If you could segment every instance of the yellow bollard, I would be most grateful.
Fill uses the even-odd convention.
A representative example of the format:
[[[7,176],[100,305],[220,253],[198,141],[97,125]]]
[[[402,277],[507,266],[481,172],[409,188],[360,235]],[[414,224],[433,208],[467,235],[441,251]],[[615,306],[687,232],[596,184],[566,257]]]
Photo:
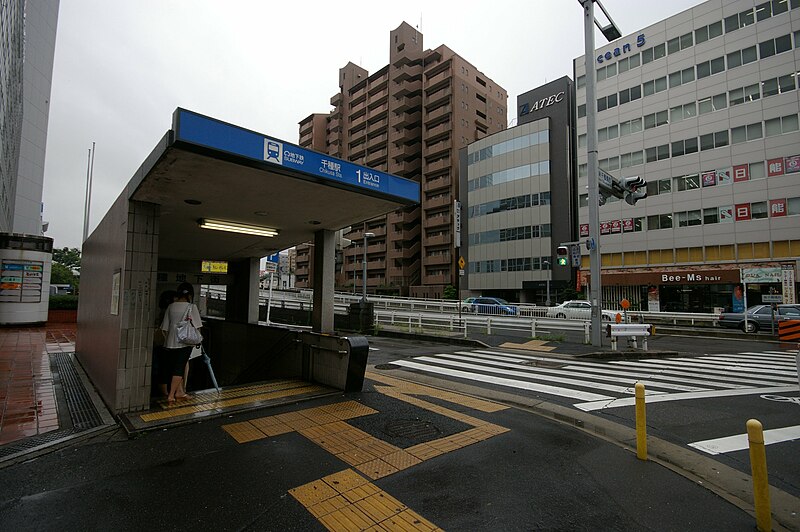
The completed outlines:
[[[762,424],[757,419],[749,419],[746,424],[747,428],[753,485],[757,530],[767,532],[771,530],[771,513],[766,458]]]
[[[636,425],[637,457],[641,460],[647,460],[647,446],[646,423],[645,394],[645,388],[643,383],[635,383],[635,401]]]

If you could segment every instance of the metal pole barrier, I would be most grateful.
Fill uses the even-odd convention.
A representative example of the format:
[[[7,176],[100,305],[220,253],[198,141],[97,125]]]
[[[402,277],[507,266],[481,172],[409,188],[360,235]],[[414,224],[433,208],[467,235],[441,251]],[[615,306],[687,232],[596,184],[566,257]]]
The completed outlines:
[[[647,460],[647,447],[646,424],[645,389],[644,384],[637,382],[635,385],[635,400],[636,422],[637,457],[641,460]]]
[[[747,429],[753,486],[757,530],[764,532],[771,531],[771,516],[769,490],[765,449],[762,424],[757,419],[751,419],[746,422]]]

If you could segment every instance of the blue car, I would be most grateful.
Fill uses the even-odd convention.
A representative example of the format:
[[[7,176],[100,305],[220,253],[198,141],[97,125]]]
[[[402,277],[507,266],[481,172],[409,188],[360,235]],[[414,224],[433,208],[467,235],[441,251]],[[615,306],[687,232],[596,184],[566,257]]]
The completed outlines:
[[[489,297],[477,297],[471,304],[471,311],[479,314],[500,315],[518,315],[518,308],[501,298]]]

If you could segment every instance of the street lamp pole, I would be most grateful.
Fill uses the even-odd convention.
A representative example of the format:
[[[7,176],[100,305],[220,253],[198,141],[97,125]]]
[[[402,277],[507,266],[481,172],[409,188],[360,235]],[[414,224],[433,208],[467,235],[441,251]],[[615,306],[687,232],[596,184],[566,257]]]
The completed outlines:
[[[620,32],[598,0],[577,0],[582,4],[584,11],[585,49],[585,86],[586,102],[588,199],[589,221],[590,285],[591,319],[592,327],[591,334],[592,346],[602,346],[601,323],[602,290],[601,281],[601,264],[599,220],[599,188],[596,113],[596,72],[594,66],[595,41],[594,36],[594,27],[596,23],[604,35],[609,41],[622,37]],[[594,2],[597,2],[610,24],[604,27],[597,24],[594,15]]]
[[[366,304],[367,300],[367,239],[375,236],[375,234],[370,232],[365,232],[363,235],[363,251],[362,274],[362,295],[361,302]]]
[[[545,306],[551,306],[550,291],[550,279],[552,275],[552,271],[550,265],[550,261],[546,260],[542,262],[547,266],[546,289],[546,299]]]

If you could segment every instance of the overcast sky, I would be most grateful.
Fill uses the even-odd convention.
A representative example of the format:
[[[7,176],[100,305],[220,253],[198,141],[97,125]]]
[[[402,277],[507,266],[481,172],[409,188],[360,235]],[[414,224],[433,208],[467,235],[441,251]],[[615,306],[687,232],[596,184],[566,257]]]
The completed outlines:
[[[330,2],[315,1],[173,0],[61,0],[56,44],[44,186],[44,220],[51,223],[46,234],[54,239],[54,247],[81,247],[88,150],[96,142],[90,224],[91,233],[136,170],[171,125],[172,112],[179,106],[294,143],[298,142],[298,122],[313,112],[329,112],[329,99],[338,91],[338,69],[351,60],[372,73],[389,63],[389,32],[405,21],[422,31],[426,50],[445,44],[508,91],[510,119],[514,117],[517,95],[565,75],[572,76],[572,60],[584,51],[582,10],[577,0],[422,1],[410,0],[389,3],[358,1]],[[700,0],[603,0],[605,6],[625,36],[697,4]],[[606,43],[599,34],[595,39],[598,47]]]

